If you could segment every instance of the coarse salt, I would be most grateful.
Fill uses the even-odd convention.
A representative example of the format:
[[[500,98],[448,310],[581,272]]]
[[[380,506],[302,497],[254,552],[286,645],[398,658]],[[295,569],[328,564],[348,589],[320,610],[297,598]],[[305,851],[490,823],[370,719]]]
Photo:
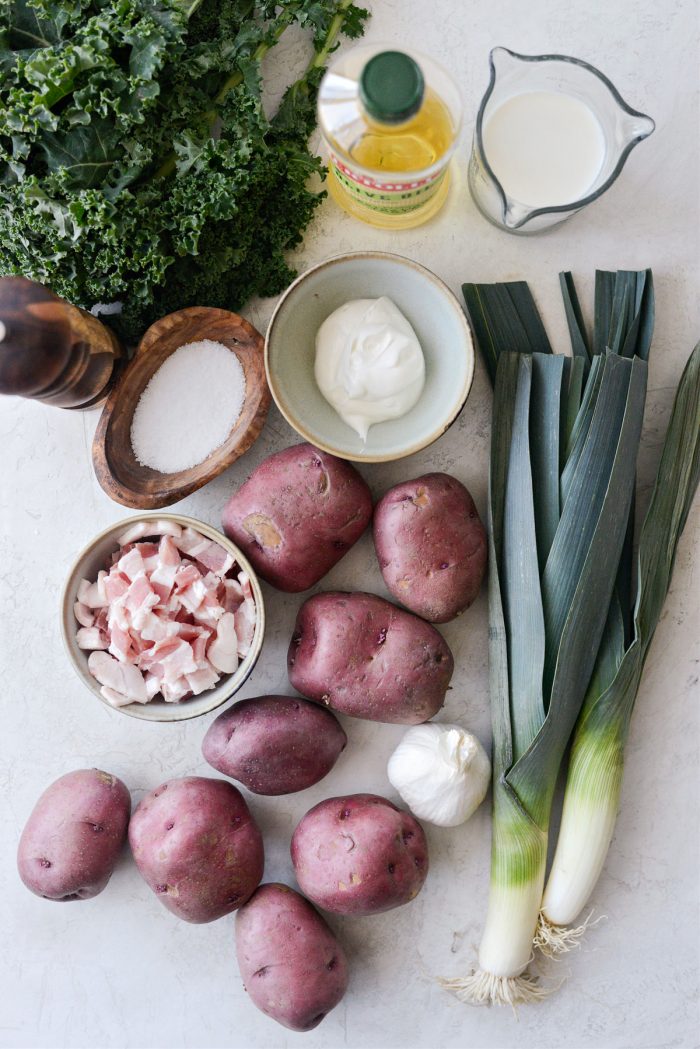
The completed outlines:
[[[241,414],[246,392],[245,374],[237,355],[222,344],[211,339],[182,345],[166,359],[143,390],[136,407],[131,428],[131,443],[135,456],[140,463],[162,473],[172,473],[198,465],[223,444]]]

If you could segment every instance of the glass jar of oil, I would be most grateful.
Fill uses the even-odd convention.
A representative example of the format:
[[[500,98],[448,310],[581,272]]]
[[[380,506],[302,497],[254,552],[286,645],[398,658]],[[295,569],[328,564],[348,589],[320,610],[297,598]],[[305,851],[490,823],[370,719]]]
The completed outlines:
[[[444,203],[449,189],[449,165],[461,124],[461,104],[458,89],[447,73],[428,57],[375,45],[355,48],[338,58],[323,78],[319,90],[318,111],[319,123],[329,155],[327,189],[344,210],[375,227],[395,229],[417,226],[432,217]]]

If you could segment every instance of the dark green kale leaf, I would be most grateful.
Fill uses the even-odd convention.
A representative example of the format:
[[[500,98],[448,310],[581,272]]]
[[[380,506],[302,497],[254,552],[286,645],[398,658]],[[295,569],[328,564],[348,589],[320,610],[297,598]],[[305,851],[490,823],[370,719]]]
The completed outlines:
[[[321,196],[308,190],[308,177],[322,168],[308,150],[307,139],[315,123],[315,96],[325,63],[341,31],[352,37],[361,33],[366,13],[347,0],[119,0],[0,0],[0,274],[20,273],[47,284],[69,300],[88,308],[98,302],[123,301],[123,315],[113,320],[127,338],[136,340],[150,321],[171,310],[198,303],[239,310],[252,295],[278,293],[293,276],[284,253],[299,242]],[[262,108],[260,61],[293,22],[313,33],[315,55],[305,75],[286,92],[275,118],[268,120]]]

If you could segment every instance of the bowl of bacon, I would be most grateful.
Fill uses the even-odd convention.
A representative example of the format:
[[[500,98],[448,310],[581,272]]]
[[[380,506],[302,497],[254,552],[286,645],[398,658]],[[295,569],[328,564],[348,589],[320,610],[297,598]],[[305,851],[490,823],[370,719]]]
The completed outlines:
[[[226,701],[242,686],[253,670],[263,643],[265,617],[262,593],[253,568],[237,546],[211,526],[181,515],[150,513],[127,518],[100,533],[78,556],[65,584],[62,600],[62,635],[72,666],[91,692],[105,704],[131,716],[151,721],[180,721],[208,713]]]

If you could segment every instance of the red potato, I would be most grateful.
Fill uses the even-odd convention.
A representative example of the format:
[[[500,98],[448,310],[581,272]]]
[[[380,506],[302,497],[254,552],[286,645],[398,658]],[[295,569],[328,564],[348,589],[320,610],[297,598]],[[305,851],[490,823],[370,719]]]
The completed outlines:
[[[239,968],[247,991],[255,1005],[264,1013],[292,1031],[308,1031],[316,1027],[343,997],[348,984],[348,969],[344,951],[327,924],[307,900],[286,885],[272,883],[260,886],[249,901],[239,911],[236,918],[236,943]]]
[[[129,829],[129,840],[137,866],[143,878],[165,906],[183,920],[194,923],[211,922],[237,909],[249,898],[261,880],[264,862],[262,837],[240,792],[229,782],[201,777],[187,777],[166,782],[144,797],[134,812]]]
[[[373,523],[375,548],[385,583],[394,597],[413,612],[432,622],[447,622],[469,607],[479,593],[487,566],[487,537],[470,493],[458,480],[445,473],[431,473],[398,485],[388,491],[376,506]]]
[[[289,679],[294,688],[308,698],[350,716],[388,723],[417,724],[430,719],[442,707],[454,666],[453,656],[446,642],[434,627],[377,596],[364,593],[327,592],[315,595],[305,601],[298,613],[287,659]]]
[[[28,820],[19,842],[17,862],[20,876],[26,887],[38,896],[55,901],[83,900],[94,897],[107,886],[126,838],[131,806],[130,794],[123,782],[109,773],[96,769],[83,769],[66,774],[49,786],[39,799]]]
[[[297,880],[301,889],[314,903],[331,912],[348,915],[370,915],[394,908],[414,899],[425,882],[429,865],[427,843],[422,828],[412,815],[399,809],[386,799],[372,794],[356,794],[328,799],[315,806],[302,818],[292,837],[291,854]]]
[[[330,771],[347,743],[347,737],[337,720],[330,712],[304,700],[289,696],[272,695],[244,700],[236,703],[213,721],[204,739],[202,749],[205,760],[221,773],[239,781],[254,793],[262,795],[280,795],[300,791],[316,783]]]
[[[223,511],[223,530],[243,550],[261,577],[279,589],[288,592],[303,591],[314,585],[337,563],[364,532],[372,516],[372,498],[369,488],[358,472],[348,463],[304,443],[286,449],[267,458],[229,500]]]

